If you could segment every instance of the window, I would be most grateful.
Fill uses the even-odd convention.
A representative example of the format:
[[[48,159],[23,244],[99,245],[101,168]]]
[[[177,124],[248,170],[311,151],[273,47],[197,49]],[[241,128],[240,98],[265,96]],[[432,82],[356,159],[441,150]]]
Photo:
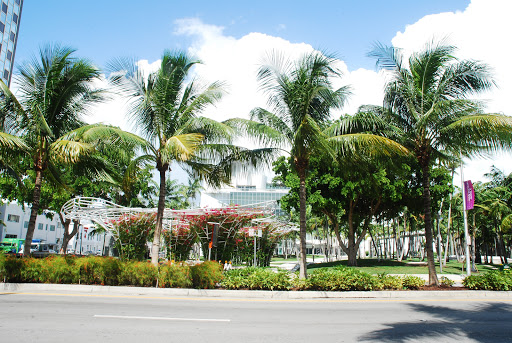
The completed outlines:
[[[43,230],[44,226],[42,223],[39,223],[38,226],[38,230]]]
[[[28,223],[28,221],[24,221],[24,228],[28,228],[29,221]]]
[[[15,0],[16,4],[20,5],[20,0]]]
[[[11,31],[10,35],[10,39],[13,43],[15,40],[15,33]]]
[[[45,230],[48,231],[48,226],[50,225],[46,224]]]
[[[2,11],[5,13],[7,13],[8,6],[6,6],[8,5],[4,3],[6,2],[2,2]]]
[[[5,238],[17,238],[17,235],[11,234],[7,234],[6,233]]]
[[[7,221],[10,222],[19,222],[20,220],[20,216],[18,215],[8,214]]]
[[[6,56],[8,60],[12,62],[12,52],[8,50],[7,54]]]
[[[3,33],[5,29],[5,24],[4,23],[0,21],[0,31]]]
[[[55,231],[55,225],[50,225],[50,231]]]
[[[3,77],[5,80],[8,80],[9,76],[9,72],[8,70],[4,70]]]
[[[17,14],[15,12],[13,15],[13,23],[14,21],[17,25],[18,23],[18,19],[19,19]]]

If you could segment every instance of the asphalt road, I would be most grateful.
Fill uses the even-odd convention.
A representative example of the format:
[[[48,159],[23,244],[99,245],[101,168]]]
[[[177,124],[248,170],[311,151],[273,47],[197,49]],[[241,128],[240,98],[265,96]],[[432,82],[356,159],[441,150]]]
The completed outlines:
[[[156,296],[131,296],[88,294],[63,294],[43,292],[39,293],[0,293],[0,342],[137,342],[141,343],[162,342],[330,342],[512,342],[512,304],[511,300],[425,299],[354,299],[288,300],[207,298]]]

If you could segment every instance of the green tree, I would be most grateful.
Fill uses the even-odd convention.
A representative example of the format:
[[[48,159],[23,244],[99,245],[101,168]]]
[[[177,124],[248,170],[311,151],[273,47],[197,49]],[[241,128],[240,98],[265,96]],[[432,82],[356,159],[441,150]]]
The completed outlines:
[[[81,119],[88,111],[91,105],[103,100],[103,91],[93,87],[93,82],[101,76],[99,70],[86,60],[74,57],[74,49],[55,45],[42,48],[39,57],[18,67],[20,74],[16,79],[19,89],[19,99],[14,96],[8,88],[2,88],[1,108],[9,111],[10,115],[15,118],[15,128],[28,147],[26,151],[31,161],[30,169],[35,173],[31,207],[31,214],[27,231],[24,252],[29,252],[40,204],[41,190],[44,178],[48,178],[62,184],[59,166],[72,165],[94,153],[96,145],[101,137],[110,136],[109,141],[113,143],[122,137],[136,142],[136,137],[125,133],[116,128],[99,125],[84,125]]]
[[[349,88],[345,86],[334,90],[333,80],[342,76],[341,72],[336,66],[336,59],[326,56],[319,52],[315,51],[305,55],[297,61],[287,61],[282,55],[274,54],[269,56],[269,63],[260,67],[258,73],[258,78],[261,88],[268,97],[268,103],[271,111],[261,108],[257,108],[251,111],[251,121],[238,120],[238,124],[245,127],[246,131],[252,135],[260,138],[262,142],[287,149],[292,159],[293,167],[299,179],[300,248],[301,252],[300,265],[300,278],[307,278],[306,258],[306,173],[311,155],[323,151],[333,151],[328,141],[328,137],[321,131],[330,118],[331,110],[342,107],[349,94]]]
[[[183,52],[173,52],[165,51],[160,66],[156,72],[146,75],[134,61],[126,61],[120,60],[113,63],[110,68],[114,71],[111,76],[111,82],[129,99],[131,116],[141,133],[147,141],[147,147],[144,154],[138,157],[136,162],[153,163],[159,174],[159,192],[155,230],[152,245],[152,264],[158,264],[166,193],[166,175],[174,161],[194,174],[196,178],[203,179],[210,184],[218,186],[229,181],[231,174],[231,167],[234,162],[245,159],[253,164],[259,161],[259,157],[265,156],[269,150],[251,151],[233,146],[231,142],[235,131],[232,127],[214,120],[199,116],[208,105],[212,105],[219,101],[224,92],[221,82],[215,82],[203,87],[191,76],[191,69],[200,62]]]
[[[363,110],[370,112],[358,125],[392,138],[409,150],[417,160],[421,170],[423,194],[423,204],[429,275],[429,284],[437,285],[438,281],[435,269],[433,250],[432,215],[430,181],[432,165],[460,154],[466,157],[482,154],[502,148],[510,148],[512,141],[512,118],[498,114],[483,114],[480,102],[468,99],[472,95],[490,89],[494,84],[487,66],[479,62],[468,60],[457,60],[453,55],[455,47],[432,42],[421,51],[413,54],[405,62],[402,50],[377,44],[371,55],[377,58],[378,67],[386,70],[390,78],[386,86],[384,104],[384,108],[367,107]]]

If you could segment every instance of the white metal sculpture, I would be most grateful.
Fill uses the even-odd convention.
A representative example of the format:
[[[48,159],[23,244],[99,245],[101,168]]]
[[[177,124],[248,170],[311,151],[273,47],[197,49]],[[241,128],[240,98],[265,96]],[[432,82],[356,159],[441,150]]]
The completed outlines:
[[[64,204],[61,209],[61,214],[66,219],[75,220],[89,220],[99,225],[108,231],[112,232],[114,227],[114,221],[118,220],[127,215],[132,215],[144,213],[153,214],[157,212],[157,208],[133,208],[121,206],[109,201],[103,199],[91,197],[75,197]],[[178,210],[164,209],[164,229],[170,229],[172,225],[176,225],[180,219],[189,216],[204,215],[208,211],[214,210],[211,208],[199,208],[195,209]],[[273,215],[273,211],[270,206],[270,202],[246,206],[235,206],[237,213],[242,214],[255,214],[272,221]],[[288,223],[280,223],[279,226],[289,226]]]

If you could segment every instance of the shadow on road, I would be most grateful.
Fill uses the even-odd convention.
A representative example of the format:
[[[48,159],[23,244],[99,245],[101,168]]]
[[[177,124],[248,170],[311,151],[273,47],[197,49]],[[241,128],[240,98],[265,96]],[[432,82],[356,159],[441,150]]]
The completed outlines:
[[[359,338],[360,341],[396,342],[434,340],[438,337],[438,342],[442,342],[448,339],[462,341],[487,342],[512,342],[512,305],[504,303],[488,303],[468,309],[454,309],[449,307],[418,304],[408,304],[414,311],[425,313],[425,318],[418,321],[390,323],[384,324],[386,328],[373,331]]]

